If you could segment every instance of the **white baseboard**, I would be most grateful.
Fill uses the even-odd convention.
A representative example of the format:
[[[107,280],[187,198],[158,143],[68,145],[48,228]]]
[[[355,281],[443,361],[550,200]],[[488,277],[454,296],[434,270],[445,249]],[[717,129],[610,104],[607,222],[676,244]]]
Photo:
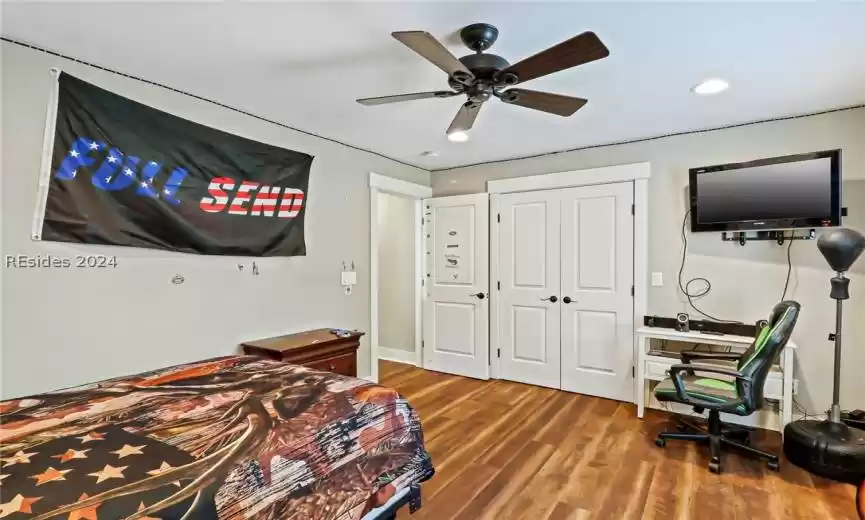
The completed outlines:
[[[378,355],[379,359],[408,364],[416,366],[416,356],[414,351],[405,350],[379,346],[378,351]]]

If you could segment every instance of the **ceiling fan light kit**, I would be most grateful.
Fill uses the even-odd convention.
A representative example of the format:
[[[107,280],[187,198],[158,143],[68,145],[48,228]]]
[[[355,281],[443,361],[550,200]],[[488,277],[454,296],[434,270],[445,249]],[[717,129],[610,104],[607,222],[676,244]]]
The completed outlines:
[[[493,46],[499,34],[497,27],[484,23],[476,23],[464,27],[460,33],[461,41],[475,53],[458,59],[430,34],[423,31],[401,31],[392,33],[393,37],[448,74],[448,83],[451,90],[434,91],[388,96],[357,99],[358,103],[369,106],[430,98],[446,98],[463,95],[467,98],[446,132],[449,140],[460,142],[467,140],[467,131],[471,129],[482,105],[492,98],[497,98],[503,102],[565,117],[571,116],[587,103],[586,99],[513,87],[530,80],[606,57],[610,52],[593,32],[585,32],[512,65],[500,56],[484,52]]]
[[[463,131],[455,131],[453,132],[447,133],[447,137],[449,141],[456,142],[464,142],[468,140],[468,134]]]

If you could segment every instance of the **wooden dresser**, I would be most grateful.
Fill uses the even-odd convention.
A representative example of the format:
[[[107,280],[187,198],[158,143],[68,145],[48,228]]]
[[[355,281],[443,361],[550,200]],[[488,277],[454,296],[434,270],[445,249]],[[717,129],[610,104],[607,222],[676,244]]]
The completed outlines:
[[[357,377],[357,367],[356,354],[362,332],[352,332],[349,337],[340,337],[332,333],[330,328],[324,328],[293,334],[245,342],[241,344],[244,353],[261,356],[280,361],[300,365],[353,377]]]

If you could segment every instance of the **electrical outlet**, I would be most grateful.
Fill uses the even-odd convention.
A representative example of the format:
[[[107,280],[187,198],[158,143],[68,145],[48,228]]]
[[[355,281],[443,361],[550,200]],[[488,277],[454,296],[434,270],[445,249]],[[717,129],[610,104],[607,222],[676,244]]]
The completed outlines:
[[[662,287],[663,285],[663,273],[661,272],[652,272],[651,275],[651,285],[654,287]]]

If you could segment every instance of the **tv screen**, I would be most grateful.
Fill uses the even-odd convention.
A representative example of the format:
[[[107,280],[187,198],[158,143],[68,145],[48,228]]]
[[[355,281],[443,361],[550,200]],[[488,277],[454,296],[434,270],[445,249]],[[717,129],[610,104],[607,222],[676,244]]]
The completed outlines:
[[[691,231],[724,231],[769,230],[834,226],[840,225],[840,150],[834,150],[707,167],[690,169]]]

